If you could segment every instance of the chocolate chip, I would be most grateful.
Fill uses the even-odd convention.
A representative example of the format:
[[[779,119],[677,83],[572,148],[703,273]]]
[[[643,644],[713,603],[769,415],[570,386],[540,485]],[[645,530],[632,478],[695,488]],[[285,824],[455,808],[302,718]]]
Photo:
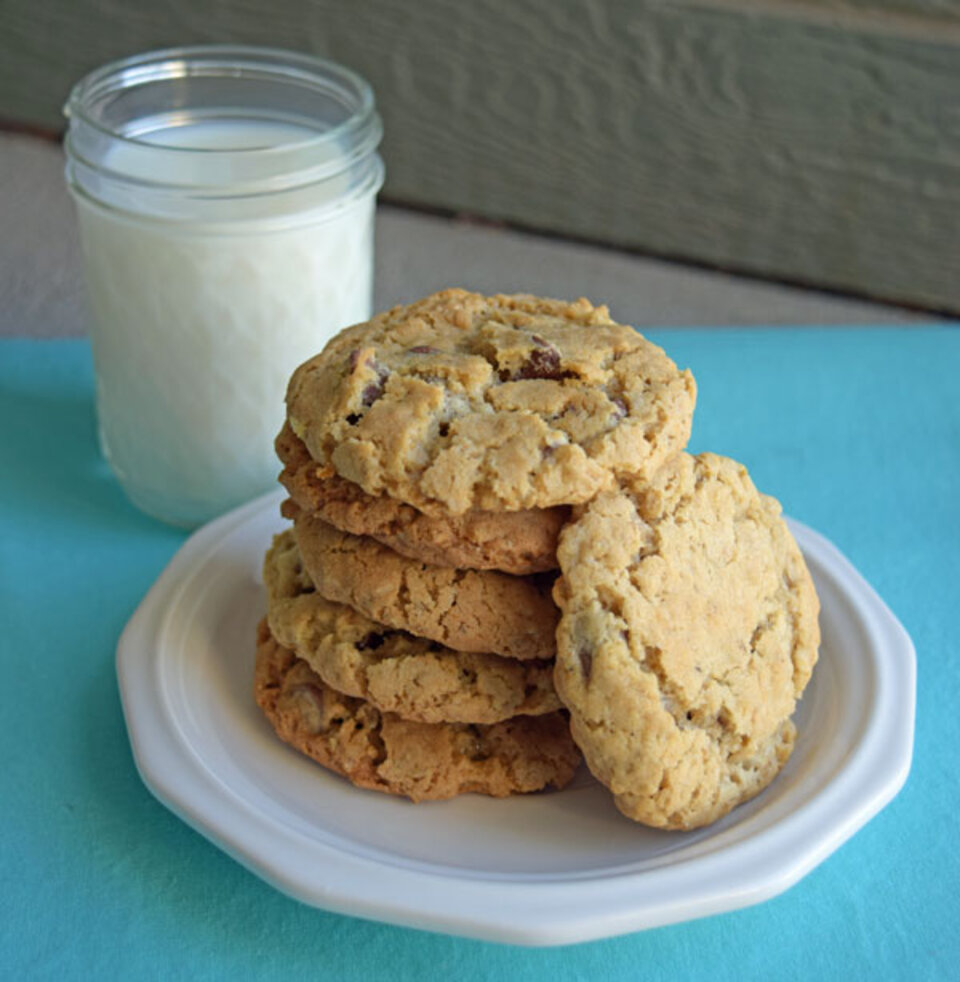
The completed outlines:
[[[463,734],[466,739],[466,745],[464,749],[465,754],[473,761],[480,762],[489,758],[490,752],[483,737],[481,730],[476,725],[469,725]]]
[[[360,421],[361,417],[359,414],[352,413],[346,416],[346,421],[351,425],[356,425]]]
[[[363,405],[369,407],[383,394],[384,388],[383,383],[379,381],[377,382],[368,384],[363,390],[361,398]]]
[[[379,364],[375,360],[371,362],[371,366],[377,373],[377,380],[368,384],[362,391],[361,398],[363,405],[369,407],[382,396],[385,386],[390,374],[389,370]]]
[[[429,345],[418,345],[409,349],[411,353],[418,354],[429,354],[436,353],[440,350]]]
[[[448,436],[449,430],[449,423],[445,422],[440,422],[438,429],[439,436],[444,437]]]
[[[593,655],[592,650],[580,648],[578,652],[582,673],[585,679],[589,680],[592,671]]]
[[[563,373],[560,368],[560,355],[556,348],[549,346],[539,347],[531,351],[529,357],[521,366],[515,375],[515,379],[546,379],[557,380],[565,377],[569,377],[569,373]]]
[[[371,632],[357,642],[356,647],[358,651],[371,650],[375,650],[381,647],[385,642],[385,635],[381,633]]]
[[[618,397],[610,399],[614,406],[613,417],[614,421],[618,421],[626,416],[628,412],[628,407],[625,401]]]
[[[371,406],[383,393],[385,385],[390,373],[388,369],[378,363],[372,356],[368,356],[362,366],[372,368],[377,374],[377,380],[367,384],[362,391],[361,396],[362,404],[367,407]],[[355,373],[360,366],[361,349],[353,349],[349,355],[350,373]]]

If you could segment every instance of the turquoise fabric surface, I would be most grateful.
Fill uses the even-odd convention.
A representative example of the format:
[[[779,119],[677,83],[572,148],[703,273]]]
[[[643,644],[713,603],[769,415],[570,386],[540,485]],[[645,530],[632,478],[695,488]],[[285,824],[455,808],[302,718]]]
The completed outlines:
[[[960,968],[960,797],[956,762],[960,745],[960,647],[954,618],[960,605],[960,329],[951,326],[898,329],[721,329],[648,332],[697,377],[700,392],[692,449],[722,452],[747,463],[758,487],[780,498],[787,512],[831,538],[878,591],[912,635],[919,655],[915,761],[907,785],[891,805],[798,885],[763,905],[699,921],[570,948],[520,949],[395,928],[313,910],[284,897],[243,869],[155,801],[137,777],[125,731],[114,672],[114,647],[124,623],[186,535],[140,515],[125,499],[97,453],[90,354],[86,342],[0,342],[0,594],[3,736],[0,772],[1,975],[13,979],[299,979],[734,979],[956,978]]]

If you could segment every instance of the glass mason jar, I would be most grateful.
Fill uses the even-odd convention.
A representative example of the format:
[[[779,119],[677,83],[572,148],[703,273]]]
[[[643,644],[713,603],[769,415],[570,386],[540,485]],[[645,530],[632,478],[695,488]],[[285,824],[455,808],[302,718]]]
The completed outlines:
[[[97,407],[102,450],[130,499],[145,512],[178,525],[194,526],[274,486],[279,469],[272,443],[283,422],[285,386],[295,366],[320,350],[338,329],[369,317],[372,297],[374,203],[385,172],[376,150],[383,132],[369,85],[356,74],[331,62],[300,54],[252,47],[198,46],[144,54],[100,68],[76,84],[67,102],[66,177],[76,203],[92,319],[91,336],[97,382]]]

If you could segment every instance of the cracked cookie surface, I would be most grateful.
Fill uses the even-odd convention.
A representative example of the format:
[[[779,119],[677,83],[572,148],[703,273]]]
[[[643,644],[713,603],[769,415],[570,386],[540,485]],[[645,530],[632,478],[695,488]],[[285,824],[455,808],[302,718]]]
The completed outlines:
[[[491,653],[522,660],[554,658],[556,650],[555,631],[559,613],[551,597],[552,574],[517,577],[495,571],[462,570],[433,566],[403,557],[373,539],[344,533],[311,514],[300,511],[295,518],[295,534],[303,563],[318,592],[327,599],[350,606],[376,622],[441,644],[456,651]]]
[[[556,548],[559,531],[569,516],[569,508],[563,506],[507,512],[471,510],[460,515],[426,514],[410,505],[383,495],[368,495],[363,489],[339,476],[331,467],[316,464],[304,444],[286,423],[276,439],[276,451],[284,467],[279,479],[297,505],[343,531],[372,537],[404,556],[434,565],[473,569],[495,569],[519,576],[556,569]]]
[[[460,290],[446,290],[413,304],[395,308],[340,333],[316,356],[295,370],[287,391],[288,422],[314,459],[372,495],[386,495],[427,512],[458,515],[470,510],[511,511],[585,502],[624,474],[650,475],[658,465],[683,448],[689,436],[695,399],[694,379],[634,329],[611,321],[607,309],[582,300],[570,303],[525,296],[483,296]]]
[[[441,645],[376,623],[346,605],[328,601],[317,593],[302,564],[292,529],[276,537],[264,561],[264,581],[267,588],[267,617],[272,635],[279,644],[294,651],[331,687],[346,695],[362,698],[381,711],[394,713],[403,718],[425,722],[495,723],[517,715],[541,715],[562,708],[552,682],[553,663],[549,661],[519,661],[485,653],[456,652]]]
[[[637,821],[663,828],[692,828],[712,822],[766,787],[789,756],[796,733],[789,719],[811,675],[819,647],[818,599],[801,553],[780,514],[779,502],[757,492],[743,465],[709,453],[693,457],[685,452],[663,467],[649,484],[626,482],[620,490],[603,493],[583,509],[561,536],[556,600],[561,609],[555,682],[560,698],[571,711],[571,728],[593,774],[613,791],[619,810]]]
[[[326,768],[342,775],[359,787],[408,797],[415,801],[450,798],[463,793],[475,792],[498,797],[565,786],[572,778],[580,759],[563,714],[557,712],[538,717],[523,716],[491,725],[411,722],[378,710],[362,700],[342,695],[323,683],[319,676],[291,651],[276,642],[264,621],[258,626],[254,697],[279,737]]]

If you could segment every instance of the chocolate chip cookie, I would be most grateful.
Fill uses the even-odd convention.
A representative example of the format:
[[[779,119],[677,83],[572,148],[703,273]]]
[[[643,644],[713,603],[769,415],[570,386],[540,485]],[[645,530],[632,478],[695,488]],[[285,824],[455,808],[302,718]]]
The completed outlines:
[[[789,756],[795,733],[789,719],[809,679],[819,648],[818,601],[808,570],[774,499],[758,493],[743,466],[710,453],[694,457],[684,453],[665,465],[649,483],[626,481],[621,489],[600,494],[563,531],[558,554],[562,573],[554,592],[561,610],[555,683],[562,701],[570,709],[572,730],[592,772],[614,792],[616,804],[629,817],[652,826],[680,829],[708,824],[764,788]]]
[[[470,510],[461,515],[425,514],[412,506],[383,495],[368,495],[363,489],[339,476],[331,467],[318,465],[310,456],[304,444],[286,423],[276,441],[276,449],[284,468],[279,479],[297,505],[343,531],[372,537],[404,556],[433,565],[472,569],[494,569],[520,576],[556,569],[556,546],[560,528],[569,517],[569,508],[563,506],[508,512]]]
[[[432,566],[403,557],[373,539],[342,532],[311,514],[300,512],[295,519],[295,532],[303,563],[318,592],[327,599],[349,606],[380,624],[437,642],[456,651],[490,653],[523,660],[553,658],[556,650],[555,631],[559,613],[551,597],[553,574],[518,577],[494,571],[463,570]]]
[[[289,424],[306,445],[312,459],[374,496],[386,495],[428,513],[460,515],[472,510],[513,511],[585,502],[626,474],[646,477],[687,443],[695,400],[694,378],[632,328],[614,322],[606,309],[582,300],[572,303],[522,296],[483,296],[461,290],[446,290],[413,304],[393,309],[338,334],[321,353],[296,369],[288,387],[287,403]]]
[[[275,641],[264,621],[259,624],[254,688],[256,701],[280,738],[319,763],[363,788],[409,797],[414,801],[449,798],[472,791],[497,797],[567,785],[580,760],[563,714],[557,712],[538,717],[522,716],[492,725],[411,722],[378,710],[362,700],[345,696],[327,686],[305,662]]]
[[[276,537],[264,561],[264,579],[267,590],[267,615],[271,632],[278,643],[296,653],[331,687],[346,695],[364,699],[380,711],[394,713],[405,719],[427,722],[495,723],[517,715],[540,715],[561,709],[552,681],[553,661],[519,661],[485,653],[456,652],[435,643],[379,624],[348,607],[325,599],[317,593],[302,564],[292,529]]]

